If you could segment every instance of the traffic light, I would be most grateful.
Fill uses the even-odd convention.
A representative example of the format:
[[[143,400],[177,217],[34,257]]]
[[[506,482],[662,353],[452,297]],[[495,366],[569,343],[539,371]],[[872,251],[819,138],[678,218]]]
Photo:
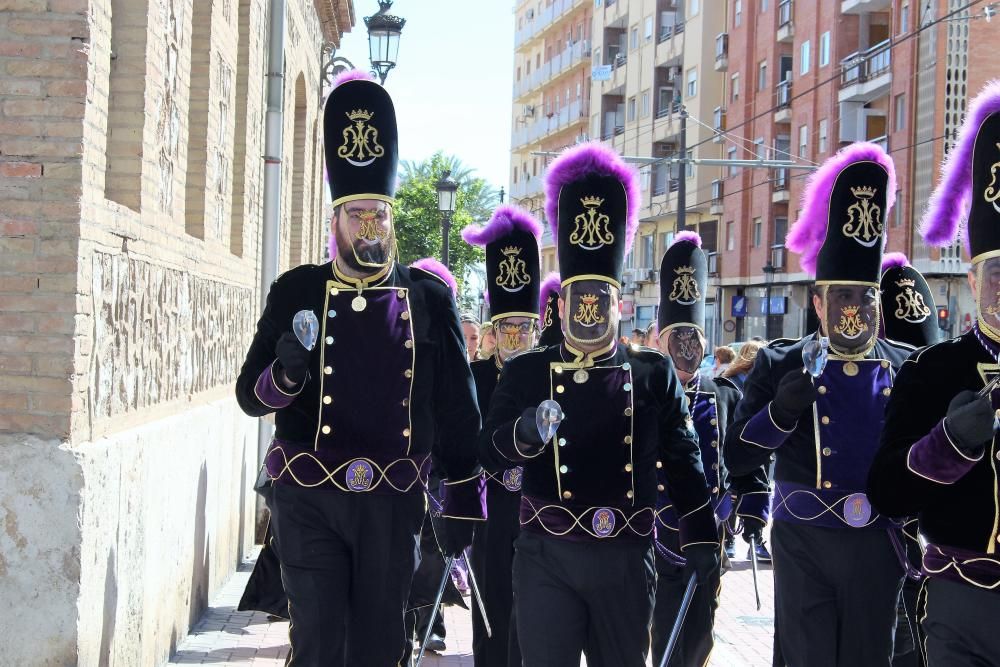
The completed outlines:
[[[937,311],[939,327],[944,330],[950,329],[949,310],[947,307],[938,307]]]

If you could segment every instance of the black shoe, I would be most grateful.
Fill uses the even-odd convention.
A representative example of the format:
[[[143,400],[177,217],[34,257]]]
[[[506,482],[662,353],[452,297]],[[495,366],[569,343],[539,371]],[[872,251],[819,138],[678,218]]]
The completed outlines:
[[[725,554],[729,559],[734,559],[736,556],[735,544],[735,540],[732,536],[728,536],[725,540],[724,548]]]
[[[424,645],[425,650],[439,653],[446,650],[446,645],[443,638],[436,634],[432,633]]]
[[[756,552],[758,563],[772,563],[772,558],[768,550],[765,543],[762,542],[756,545]],[[748,549],[747,560],[751,559],[750,549]]]

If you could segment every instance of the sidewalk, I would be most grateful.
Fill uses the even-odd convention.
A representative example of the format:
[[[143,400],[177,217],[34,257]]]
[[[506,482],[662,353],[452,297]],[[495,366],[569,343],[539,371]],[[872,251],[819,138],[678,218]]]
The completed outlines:
[[[202,664],[265,667],[282,667],[288,648],[288,624],[284,622],[269,623],[265,614],[235,611],[252,568],[252,561],[247,561],[214,598],[210,607],[189,636],[181,642],[170,664]],[[722,577],[722,600],[716,622],[716,646],[709,664],[713,667],[769,667],[771,663],[771,646],[773,627],[773,582],[769,565],[760,569],[761,611],[756,611],[750,563],[738,557],[733,563],[734,568]],[[449,607],[445,611],[448,650],[443,656],[427,655],[422,664],[427,667],[474,667],[471,652],[471,621],[468,611]],[[745,545],[738,540],[739,557],[745,556]]]

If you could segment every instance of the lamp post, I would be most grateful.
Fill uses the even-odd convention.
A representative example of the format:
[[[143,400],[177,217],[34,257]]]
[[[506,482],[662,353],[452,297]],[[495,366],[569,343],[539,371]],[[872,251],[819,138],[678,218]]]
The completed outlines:
[[[383,85],[390,70],[396,66],[401,32],[405,24],[405,19],[387,14],[393,4],[392,0],[379,0],[379,10],[376,14],[364,18],[369,37],[370,59],[373,70],[379,77]]]
[[[442,216],[442,263],[449,268],[449,241],[451,221],[451,217],[455,209],[456,195],[459,185],[450,175],[451,170],[444,170],[441,179],[436,182],[436,189],[438,196],[438,209]]]
[[[769,259],[767,263],[762,268],[765,275],[766,288],[765,323],[764,339],[770,340],[771,326],[771,294],[773,278],[776,268]]]

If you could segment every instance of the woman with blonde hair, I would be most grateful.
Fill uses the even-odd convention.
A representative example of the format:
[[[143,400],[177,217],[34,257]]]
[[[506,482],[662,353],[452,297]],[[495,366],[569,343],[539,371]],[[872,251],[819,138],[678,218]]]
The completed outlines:
[[[721,376],[732,380],[742,390],[746,379],[750,371],[753,367],[755,359],[759,350],[765,346],[765,342],[761,341],[749,341],[742,344],[735,358],[725,370]]]
[[[496,348],[496,334],[492,322],[485,322],[480,329],[480,342],[478,356],[479,359],[487,359],[492,358]]]

